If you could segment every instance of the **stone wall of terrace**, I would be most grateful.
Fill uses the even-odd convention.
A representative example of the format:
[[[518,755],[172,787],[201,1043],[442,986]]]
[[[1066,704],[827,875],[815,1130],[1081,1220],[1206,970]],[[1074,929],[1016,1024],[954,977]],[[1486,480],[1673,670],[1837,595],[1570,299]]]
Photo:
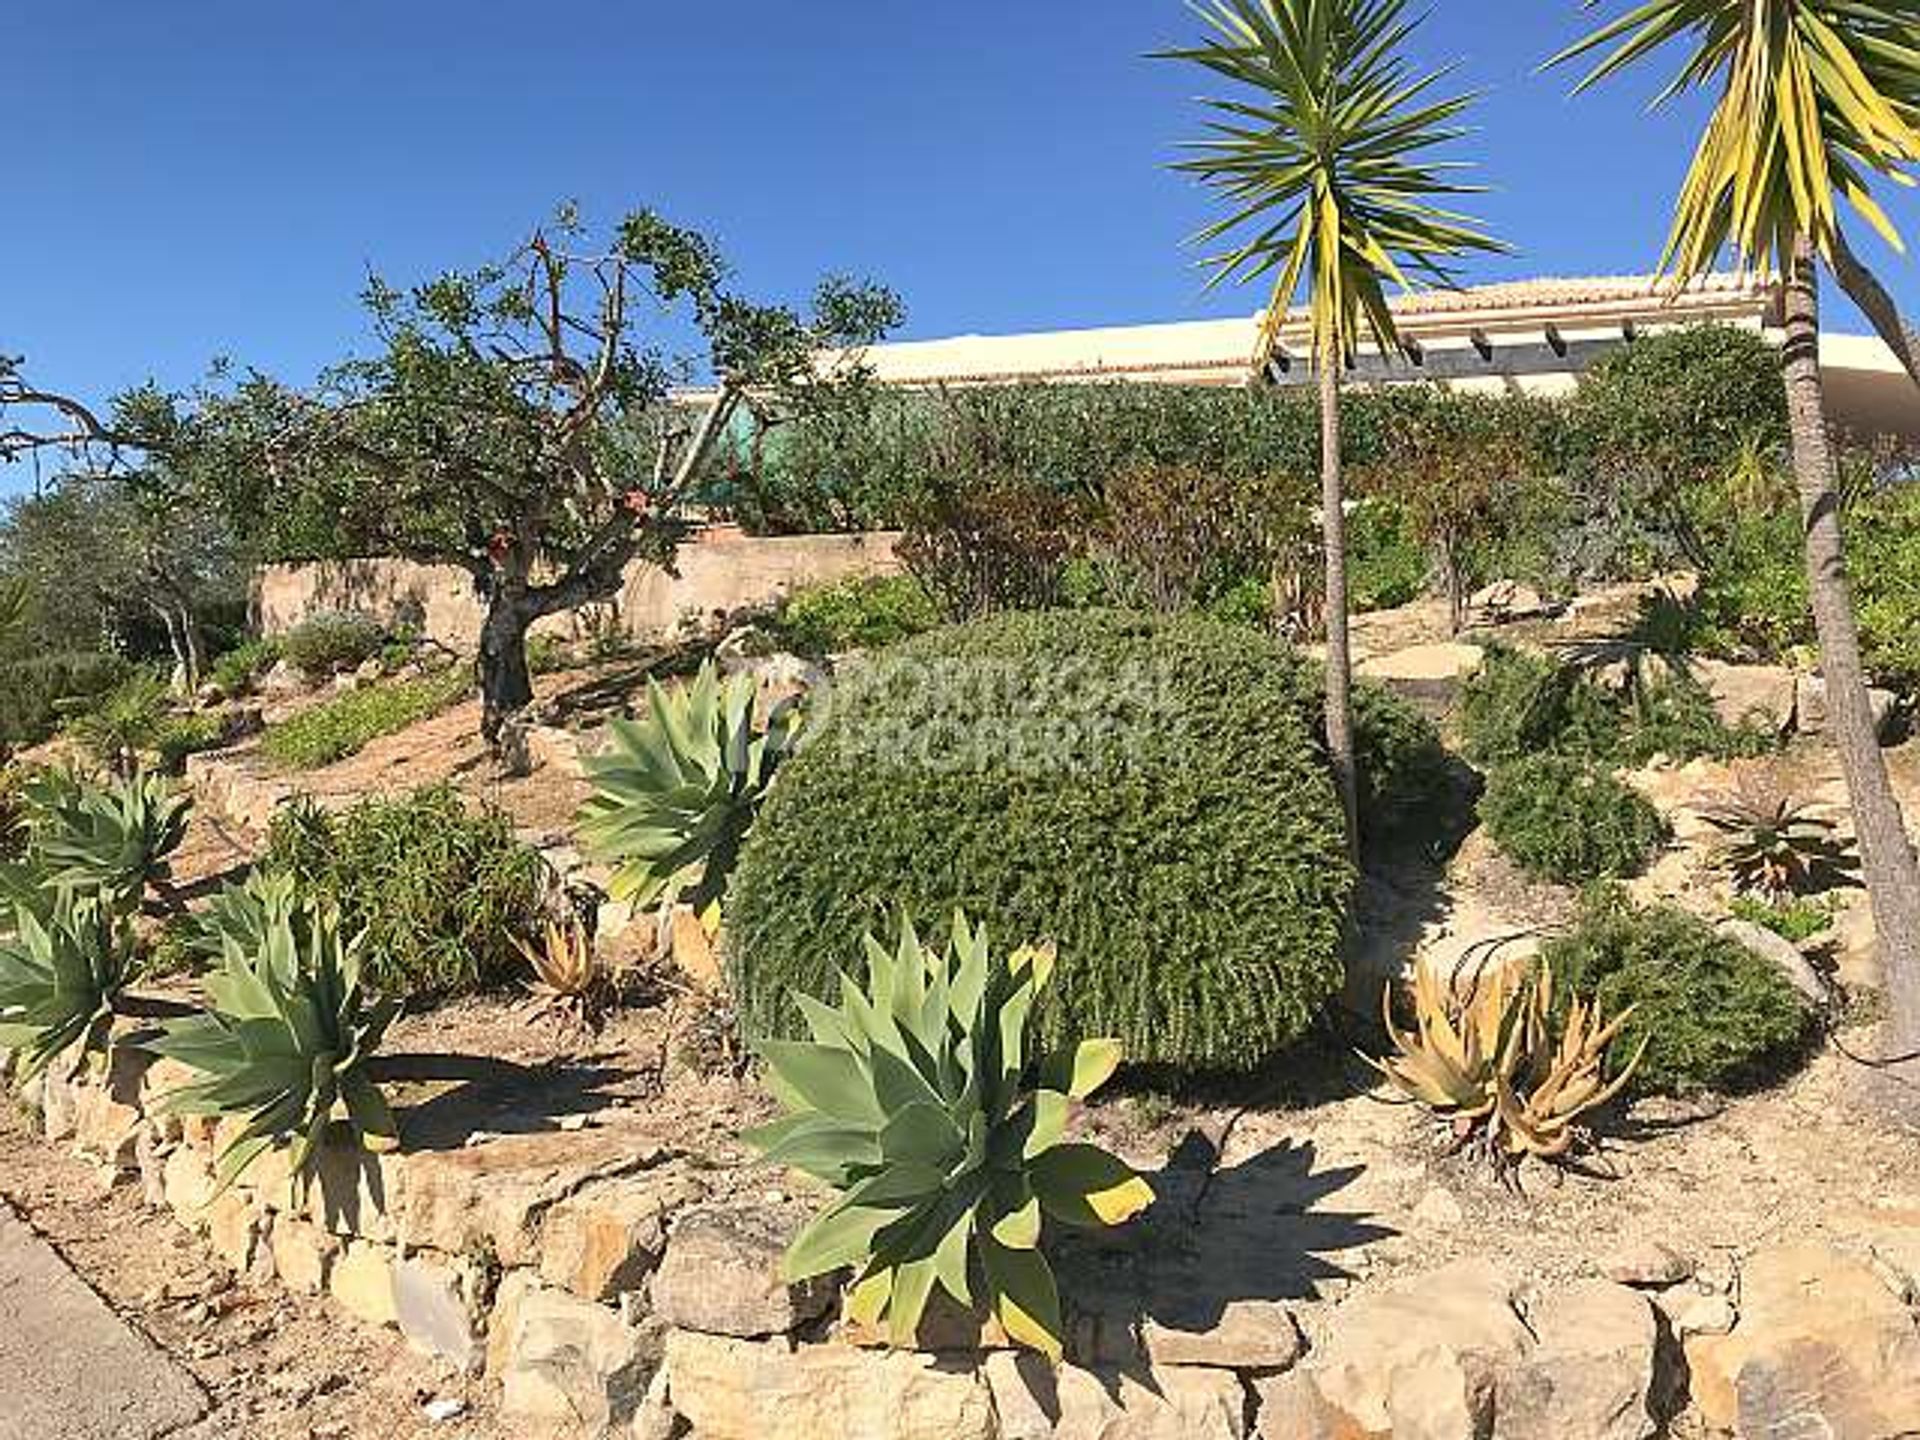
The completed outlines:
[[[748,537],[736,527],[719,525],[702,531],[679,548],[675,574],[639,561],[629,566],[620,596],[599,610],[598,620],[637,640],[659,640],[690,620],[704,626],[742,611],[765,607],[801,585],[897,572],[896,533]],[[366,613],[391,626],[405,625],[446,646],[465,652],[477,642],[486,609],[470,575],[457,566],[430,566],[399,559],[377,558],[261,567],[253,586],[255,620],[264,634],[281,634],[320,611]],[[584,613],[552,617],[537,628],[565,638],[586,632],[592,618]]]
[[[197,1233],[242,1283],[326,1295],[360,1324],[398,1329],[416,1349],[499,1384],[503,1410],[529,1437],[601,1435],[647,1440],[755,1440],[786,1435],[855,1440],[1277,1440],[1349,1436],[1391,1440],[1650,1440],[1684,1410],[1691,1433],[1777,1438],[1791,1432],[1887,1437],[1920,1431],[1920,1338],[1907,1303],[1920,1293],[1920,1214],[1888,1210],[1852,1242],[1774,1243],[1744,1257],[1733,1291],[1696,1277],[1692,1261],[1656,1244],[1594,1261],[1589,1274],[1520,1284],[1495,1261],[1471,1258],[1367,1283],[1364,1248],[1393,1233],[1336,1203],[1350,1172],[1317,1163],[1311,1146],[1283,1144],[1230,1170],[1172,1160],[1155,1179],[1160,1202],[1129,1230],[1056,1248],[1068,1314],[1068,1362],[1055,1368],[953,1305],[931,1309],[912,1349],[895,1349],[842,1318],[837,1285],[785,1283],[778,1259],[819,1198],[790,1195],[778,1173],[738,1168],[659,1142],[642,1106],[557,1117],[489,1115],[493,1130],[425,1122],[432,1102],[402,1113],[410,1147],[382,1158],[333,1151],[304,1196],[272,1156],[224,1191],[212,1174],[223,1126],[167,1116],[153,1101],[184,1077],[128,1045],[97,1073],[49,1078],[31,1087],[49,1139],[70,1145]]]

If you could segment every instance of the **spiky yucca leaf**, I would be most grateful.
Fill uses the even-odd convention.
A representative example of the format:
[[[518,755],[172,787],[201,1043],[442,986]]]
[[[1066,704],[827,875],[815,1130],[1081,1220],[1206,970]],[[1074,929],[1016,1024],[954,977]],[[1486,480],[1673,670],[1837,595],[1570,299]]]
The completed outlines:
[[[69,772],[49,771],[30,781],[23,791],[29,808],[30,852],[47,885],[78,894],[96,895],[121,913],[136,910],[147,886],[170,879],[169,858],[184,838],[191,802],[158,776],[136,775],[99,785]]]
[[[115,1000],[131,973],[134,949],[127,921],[93,898],[61,893],[17,902],[6,925],[0,925],[0,1046],[20,1052],[22,1086],[76,1044],[84,1054],[104,1046],[108,1038]]]
[[[1920,12],[1910,0],[1645,0],[1554,57],[1551,65],[1598,53],[1600,57],[1578,88],[1584,89],[1671,45],[1681,49],[1681,67],[1660,99],[1706,90],[1715,101],[1679,197],[1662,267],[1688,280],[1711,269],[1720,253],[1731,245],[1746,263],[1770,276],[1790,266],[1797,235],[1806,235],[1819,255],[1831,261],[1837,244],[1839,195],[1895,249],[1904,248],[1897,228],[1870,192],[1875,179],[1911,185],[1920,162]]]
[[[788,704],[775,709],[763,731],[754,722],[757,681],[745,674],[723,683],[715,666],[708,661],[691,684],[668,691],[650,679],[647,714],[638,722],[614,721],[608,752],[586,759],[587,772],[598,788],[579,816],[580,835],[591,854],[618,866],[610,887],[613,897],[642,907],[685,897],[703,911],[720,898],[767,786],[792,746],[798,713]]]
[[[1027,1018],[1054,971],[1051,950],[1025,948],[1004,959],[993,957],[985,931],[958,915],[946,951],[927,949],[904,921],[894,950],[867,936],[865,987],[842,973],[839,1008],[796,994],[813,1042],[765,1041],[759,1047],[787,1115],[746,1137],[772,1160],[811,1174],[843,1193],[796,1238],[785,1259],[786,1276],[795,1281],[852,1266],[856,1273],[847,1313],[865,1324],[885,1321],[894,1344],[910,1344],[936,1284],[961,1305],[987,1307],[1015,1341],[1060,1359],[1062,1322],[1056,1281],[1040,1249],[1045,1221],[1089,1228],[1122,1224],[1153,1202],[1149,1184],[1121,1160],[1096,1146],[1063,1140],[1069,1107],[1104,1084],[1121,1061],[1118,1041],[1090,1040],[1042,1061],[1030,1085],[1026,1037]]]
[[[1383,352],[1400,348],[1384,285],[1453,284],[1455,262],[1471,252],[1498,252],[1507,248],[1448,202],[1479,189],[1459,179],[1464,164],[1436,155],[1467,133],[1459,123],[1475,97],[1436,93],[1446,71],[1417,74],[1409,66],[1405,44],[1418,23],[1404,0],[1196,0],[1195,9],[1211,33],[1203,45],[1166,51],[1165,57],[1192,61],[1242,89],[1239,93],[1206,102],[1215,119],[1179,168],[1197,176],[1225,200],[1228,214],[1201,232],[1201,242],[1229,239],[1229,248],[1208,259],[1219,279],[1276,277],[1253,365],[1260,371],[1274,352],[1297,292],[1305,288],[1315,361],[1339,365],[1358,347],[1364,325]]]
[[[220,963],[203,981],[208,1009],[168,1024],[150,1048],[197,1071],[203,1077],[161,1097],[164,1108],[180,1114],[244,1117],[244,1124],[218,1157],[216,1172],[222,1184],[230,1184],[267,1150],[285,1145],[293,1173],[303,1181],[311,1174],[322,1145],[338,1137],[369,1150],[391,1149],[398,1142],[394,1119],[366,1064],[399,1007],[395,1002],[370,1003],[360,988],[359,938],[342,939],[338,914],[327,906],[304,904],[261,911],[262,929],[253,932],[253,917],[224,935]]]

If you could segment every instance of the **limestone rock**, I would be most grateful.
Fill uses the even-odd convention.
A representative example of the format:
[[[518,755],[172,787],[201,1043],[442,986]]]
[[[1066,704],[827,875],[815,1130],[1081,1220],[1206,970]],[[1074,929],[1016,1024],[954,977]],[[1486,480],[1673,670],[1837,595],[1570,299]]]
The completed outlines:
[[[1688,672],[1707,690],[1723,723],[1735,727],[1745,724],[1761,725],[1774,734],[1784,732],[1793,721],[1796,710],[1796,675],[1787,667],[1734,665],[1707,659],[1695,659],[1688,664]]]
[[[540,1285],[529,1277],[509,1277],[497,1298],[486,1351],[488,1370],[502,1385],[502,1413],[535,1421],[575,1421],[592,1433],[631,1421],[659,1364],[660,1340],[657,1326],[629,1326],[615,1310]]]
[[[462,1373],[478,1373],[485,1355],[474,1312],[479,1278],[464,1265],[416,1257],[401,1261],[393,1267],[391,1285],[396,1323],[411,1345],[423,1353],[450,1361]]]
[[[1243,1440],[1247,1433],[1248,1395],[1238,1376],[1230,1370],[1198,1368],[1155,1369],[1146,1376],[1127,1371],[1094,1371],[1067,1364],[1056,1369],[1031,1352],[989,1355],[984,1370],[999,1421],[1001,1440]]]
[[[329,1144],[317,1150],[314,1172],[307,1189],[308,1215],[314,1223],[336,1235],[386,1243],[399,1239],[396,1216],[402,1184],[404,1158],[397,1153],[375,1154],[351,1145]]]
[[[1707,1423],[1747,1440],[1783,1440],[1789,1436],[1820,1435],[1842,1440],[1890,1440],[1920,1431],[1920,1329],[1906,1306],[1863,1261],[1811,1242],[1766,1250],[1750,1258],[1742,1273],[1738,1324],[1729,1336],[1698,1335],[1685,1343],[1694,1400]]]
[[[172,1209],[180,1223],[193,1230],[204,1230],[208,1221],[207,1208],[215,1193],[216,1185],[208,1158],[202,1152],[188,1145],[180,1145],[168,1156],[163,1170],[163,1191],[166,1203]]]
[[[43,1137],[50,1142],[68,1141],[75,1136],[78,1120],[78,1111],[83,1087],[79,1079],[73,1074],[65,1057],[60,1057],[44,1069],[36,1081]]]
[[[658,1264],[665,1247],[668,1226],[676,1212],[704,1197],[705,1188],[690,1172],[677,1166],[646,1174],[596,1183],[551,1207],[542,1231],[540,1269],[544,1279],[589,1300],[606,1300],[641,1287]]]
[[[1697,1335],[1725,1335],[1733,1329],[1737,1320],[1737,1313],[1730,1299],[1717,1291],[1688,1287],[1666,1292],[1656,1298],[1656,1303],[1665,1315],[1675,1336],[1683,1341]]]
[[[353,1240],[332,1263],[328,1278],[328,1290],[332,1297],[354,1317],[368,1324],[380,1326],[397,1324],[394,1296],[393,1261],[384,1247],[362,1240]]]
[[[1817,676],[1801,676],[1798,681],[1795,700],[1797,729],[1804,734],[1825,734],[1830,725],[1825,678]],[[1891,691],[1870,686],[1868,697],[1876,735],[1884,738],[1890,728],[1898,699]]]
[[[1468,599],[1468,609],[1472,617],[1480,623],[1501,624],[1547,615],[1551,611],[1538,591],[1527,585],[1509,579],[1493,583],[1473,593]]]
[[[216,1255],[240,1280],[263,1285],[271,1280],[273,1272],[268,1243],[268,1219],[249,1194],[237,1188],[230,1188],[211,1201],[206,1210],[209,1245]]]
[[[1254,1376],[1247,1381],[1254,1398],[1257,1440],[1303,1440],[1304,1436],[1319,1440],[1372,1440],[1351,1419],[1332,1408],[1308,1375],[1296,1370],[1273,1376]]]
[[[763,1440],[776,1435],[838,1440],[996,1440],[995,1408],[986,1383],[974,1372],[945,1365],[934,1357],[903,1351],[874,1351],[835,1346],[792,1347],[782,1340],[758,1341],[675,1330],[666,1339],[667,1399],[701,1440]]]
[[[138,1173],[138,1138],[143,1118],[137,1106],[116,1100],[109,1087],[89,1085],[75,1092],[73,1145],[76,1152],[99,1161],[112,1179]]]
[[[550,1209],[595,1181],[639,1172],[661,1164],[667,1154],[657,1146],[644,1146],[615,1127],[578,1132],[551,1131],[503,1137],[461,1150],[420,1152],[407,1156],[399,1208],[408,1241],[456,1255],[475,1245],[488,1245],[502,1264],[511,1267],[537,1264],[539,1231]]]
[[[1826,981],[1797,946],[1773,931],[1743,918],[1726,916],[1716,925],[1718,931],[1757,957],[1768,962],[1814,1007],[1823,1008],[1831,998]]]
[[[1525,1358],[1532,1340],[1512,1306],[1512,1286],[1485,1261],[1467,1260],[1374,1290],[1358,1292],[1332,1315],[1332,1335],[1312,1364],[1312,1380],[1330,1409],[1365,1433],[1389,1433],[1397,1440],[1456,1440],[1483,1434],[1492,1419],[1499,1373]]]
[[[745,1338],[783,1335],[826,1313],[834,1301],[834,1290],[827,1278],[790,1286],[779,1274],[782,1254],[807,1217],[803,1208],[795,1205],[732,1204],[701,1207],[685,1212],[676,1223],[650,1291],[653,1310],[664,1322],[687,1330]]]
[[[1658,1335],[1653,1309],[1645,1297],[1608,1280],[1574,1282],[1548,1296],[1531,1317],[1538,1345],[1526,1362],[1504,1373],[1498,1382],[1497,1440],[1557,1440],[1578,1435],[1583,1440],[1646,1440],[1657,1432],[1650,1407]]]
[[[1605,1278],[1618,1284],[1642,1288],[1659,1289],[1679,1284],[1692,1278],[1696,1270],[1695,1261],[1660,1243],[1650,1241],[1630,1246],[1616,1253],[1602,1267]]]
[[[277,1217],[269,1233],[268,1241],[275,1272],[281,1284],[294,1293],[312,1295],[325,1291],[333,1258],[340,1248],[340,1242],[321,1228],[301,1218],[284,1214]]]
[[[1290,1309],[1278,1302],[1254,1299],[1231,1299],[1212,1313],[1183,1316],[1150,1316],[1140,1327],[1143,1349],[1156,1369],[1177,1366],[1202,1366],[1279,1372],[1293,1365],[1305,1351],[1305,1341]]]

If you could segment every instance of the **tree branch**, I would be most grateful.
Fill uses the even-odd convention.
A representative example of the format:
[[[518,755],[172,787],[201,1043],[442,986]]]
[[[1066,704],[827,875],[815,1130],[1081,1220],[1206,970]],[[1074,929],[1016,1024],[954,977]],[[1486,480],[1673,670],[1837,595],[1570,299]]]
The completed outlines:
[[[1878,279],[1850,248],[1841,229],[1835,225],[1831,263],[1841,287],[1867,317],[1878,334],[1892,350],[1916,384],[1920,386],[1920,334],[1900,313],[1896,302]]]

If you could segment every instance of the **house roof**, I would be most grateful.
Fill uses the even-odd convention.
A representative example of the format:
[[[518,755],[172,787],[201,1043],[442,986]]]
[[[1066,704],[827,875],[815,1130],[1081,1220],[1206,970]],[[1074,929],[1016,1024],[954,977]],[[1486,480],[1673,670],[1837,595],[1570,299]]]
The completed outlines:
[[[1231,383],[1245,376],[1256,344],[1259,313],[1237,318],[997,335],[971,335],[876,345],[865,352],[864,360],[881,382],[908,385],[980,384],[1038,380],[1125,378]],[[1648,275],[1529,279],[1449,290],[1425,290],[1391,300],[1410,337],[1422,340],[1481,329],[1541,331],[1545,326],[1618,325],[1628,321],[1656,325],[1711,319],[1763,320],[1772,308],[1773,290],[1766,283],[1738,274],[1712,274],[1676,292]],[[1304,327],[1304,312],[1296,310],[1282,333],[1295,346]]]

